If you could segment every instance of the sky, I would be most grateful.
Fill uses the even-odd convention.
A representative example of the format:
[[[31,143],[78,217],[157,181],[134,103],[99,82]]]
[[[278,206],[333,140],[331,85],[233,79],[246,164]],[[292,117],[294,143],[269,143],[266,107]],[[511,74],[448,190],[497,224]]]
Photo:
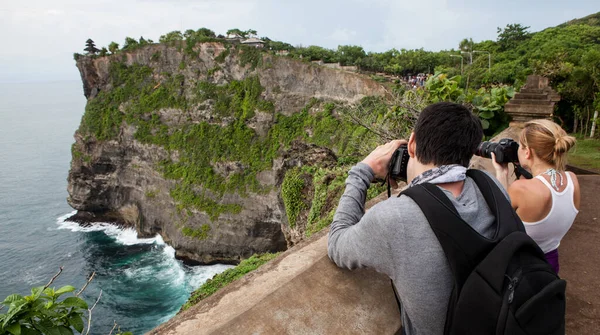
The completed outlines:
[[[498,27],[504,27],[511,22],[528,26],[534,32],[600,11],[599,0],[501,0],[310,0],[96,0],[92,1],[70,0],[2,0],[0,7],[0,82],[15,82],[79,80],[80,76],[73,59],[73,52],[84,53],[85,41],[90,37],[100,49],[113,41],[122,45],[126,37],[151,39],[157,42],[160,36],[174,30],[182,31],[204,27],[221,34],[232,28],[257,30],[259,36],[303,46],[315,45],[335,49],[339,45],[360,45],[367,51],[379,52],[391,49],[407,49],[422,48],[433,51],[456,48],[462,38],[471,38],[475,41],[496,40]]]

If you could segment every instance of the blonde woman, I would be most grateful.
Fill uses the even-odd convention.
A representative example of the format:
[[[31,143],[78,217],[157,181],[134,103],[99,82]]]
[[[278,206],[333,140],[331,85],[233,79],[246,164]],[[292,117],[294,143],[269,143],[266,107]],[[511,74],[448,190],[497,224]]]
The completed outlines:
[[[508,191],[512,205],[523,222],[527,232],[537,243],[545,254],[547,259],[557,274],[559,270],[558,249],[561,240],[570,228],[579,210],[580,202],[580,188],[575,174],[565,171],[567,151],[576,143],[575,137],[570,136],[557,124],[548,120],[542,119],[527,122],[520,135],[519,142],[518,156],[520,165],[533,174],[534,178],[530,179],[520,179],[513,182],[509,182],[507,166],[498,164],[492,156],[497,178]]]

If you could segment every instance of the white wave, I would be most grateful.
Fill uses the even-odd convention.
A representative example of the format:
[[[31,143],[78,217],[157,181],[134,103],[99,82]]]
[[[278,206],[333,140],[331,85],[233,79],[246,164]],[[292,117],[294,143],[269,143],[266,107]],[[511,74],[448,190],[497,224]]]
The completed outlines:
[[[157,234],[156,237],[156,242],[154,242],[158,245],[165,245],[164,239],[163,239],[161,235]]]
[[[167,245],[163,248],[163,252],[167,258],[171,259],[175,259],[175,249],[171,246]]]
[[[113,238],[119,243],[125,245],[147,244],[151,244],[155,243],[159,245],[165,245],[164,241],[157,233],[156,237],[150,238],[138,238],[137,232],[132,228],[120,228],[113,224],[106,222],[97,222],[86,226],[82,226],[78,223],[71,221],[67,219],[78,211],[74,211],[57,218],[58,229],[67,229],[76,232],[88,232],[101,231]]]
[[[196,266],[192,267],[192,272],[188,280],[188,284],[192,290],[197,289],[209,279],[212,279],[215,275],[220,273],[230,268],[234,267],[233,265],[219,264],[204,266]]]

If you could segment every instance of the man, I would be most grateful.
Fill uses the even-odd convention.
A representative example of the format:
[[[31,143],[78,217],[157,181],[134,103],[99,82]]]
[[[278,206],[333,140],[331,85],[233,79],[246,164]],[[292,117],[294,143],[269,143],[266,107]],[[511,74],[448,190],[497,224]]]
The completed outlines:
[[[409,159],[407,169],[407,181],[410,186],[425,182],[435,184],[443,190],[464,220],[483,236],[491,238],[495,230],[494,218],[475,182],[466,176],[466,170],[472,156],[482,139],[483,133],[481,123],[477,117],[466,108],[458,104],[443,102],[430,105],[423,110],[408,141],[396,140],[380,146],[349,171],[345,191],[341,199],[330,230],[328,245],[329,256],[338,266],[351,269],[362,267],[370,267],[389,276],[393,281],[401,302],[403,331],[407,334],[443,334],[447,309],[453,283],[450,269],[443,251],[419,206],[408,196],[393,197],[374,206],[365,214],[364,207],[368,187],[375,178],[383,179],[387,176],[389,161],[394,151],[402,144],[408,144]]]

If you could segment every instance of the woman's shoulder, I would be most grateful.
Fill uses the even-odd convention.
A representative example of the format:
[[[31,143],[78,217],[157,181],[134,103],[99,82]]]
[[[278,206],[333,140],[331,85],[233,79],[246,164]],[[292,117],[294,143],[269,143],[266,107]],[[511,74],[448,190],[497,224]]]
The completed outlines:
[[[517,199],[524,197],[530,198],[535,197],[544,198],[551,195],[546,186],[539,180],[533,178],[531,179],[520,179],[513,182],[509,187],[508,191],[511,198],[514,202],[516,198]]]

